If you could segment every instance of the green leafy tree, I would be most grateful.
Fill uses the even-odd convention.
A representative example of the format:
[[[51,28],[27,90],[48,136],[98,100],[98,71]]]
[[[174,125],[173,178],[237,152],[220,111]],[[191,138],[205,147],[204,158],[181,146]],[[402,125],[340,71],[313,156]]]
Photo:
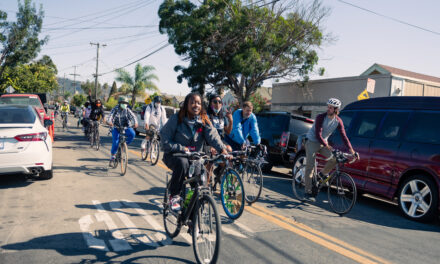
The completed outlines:
[[[67,91],[66,91],[63,96],[64,96],[64,100],[68,100],[71,96],[72,95],[71,92]]]
[[[94,98],[95,92],[95,85],[94,81],[86,80],[86,82],[82,82],[81,84],[81,88],[84,92],[84,93],[89,95],[93,98]],[[98,81],[98,89],[97,94],[98,98],[101,98],[102,94],[101,84]]]
[[[79,106],[84,105],[87,100],[87,99],[86,95],[82,94],[75,94],[72,99],[72,104],[79,107]]]
[[[131,76],[126,70],[122,69],[117,70],[117,74],[116,81],[122,82],[124,84],[128,85],[131,91],[132,99],[131,105],[134,107],[136,98],[137,95],[145,93],[145,90],[149,90],[158,91],[158,87],[153,81],[159,78],[152,72],[156,69],[152,66],[142,66],[138,63],[135,68],[134,76]]]
[[[58,84],[56,76],[57,72],[56,66],[53,63],[49,56],[43,56],[43,58],[35,62],[28,64],[20,64],[13,67],[6,67],[3,73],[4,81],[0,85],[0,92],[3,92],[8,86],[12,86],[17,92],[44,93],[54,91],[58,89]]]
[[[36,58],[41,49],[41,46],[47,42],[48,38],[39,39],[39,34],[41,30],[43,21],[44,14],[41,4],[39,9],[37,10],[35,3],[32,3],[32,0],[23,0],[23,2],[19,0],[18,3],[18,12],[16,13],[17,21],[15,22],[6,22],[7,17],[6,13],[2,12],[0,14],[0,84],[6,82],[7,78],[3,74],[7,68],[13,68],[20,64],[25,64]]]
[[[117,93],[117,86],[115,81],[114,81],[110,90],[108,100],[107,98],[107,102],[110,98],[111,97]]]
[[[187,66],[176,65],[175,70],[179,72],[178,83],[186,79],[191,88],[204,94],[206,85],[213,87],[224,87],[232,91],[238,98],[240,105],[252,95],[265,80],[281,78],[305,78],[313,71],[318,61],[317,50],[327,38],[323,33],[321,24],[323,19],[328,13],[328,9],[322,7],[320,0],[316,0],[308,6],[300,6],[298,0],[287,6],[277,0],[266,4],[260,0],[252,3],[236,0],[206,0],[196,5],[194,1],[184,0],[165,0],[161,5],[158,12],[160,19],[159,29],[162,34],[168,34],[169,42],[174,46],[175,52],[189,62]]]
[[[128,95],[130,93],[131,89],[129,85],[124,83],[123,83],[119,89],[118,90],[117,96],[118,95]]]
[[[105,109],[110,110],[114,108],[117,104],[117,99],[113,98],[115,97],[110,97],[108,101],[105,103],[104,104]]]

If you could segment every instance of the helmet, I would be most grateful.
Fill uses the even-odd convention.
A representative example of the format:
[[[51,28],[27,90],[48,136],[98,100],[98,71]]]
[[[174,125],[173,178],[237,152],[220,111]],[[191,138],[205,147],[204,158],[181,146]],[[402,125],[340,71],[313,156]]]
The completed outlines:
[[[64,100],[64,103],[68,103],[68,101],[66,100]]]
[[[153,102],[156,103],[162,103],[162,98],[159,96],[155,96]]]
[[[336,108],[340,108],[342,104],[340,100],[336,98],[330,98],[327,103],[327,105],[332,106]]]
[[[128,103],[128,101],[126,97],[124,96],[120,96],[118,99],[118,103],[120,104],[121,103]]]
[[[214,99],[218,97],[222,98],[221,97],[221,96],[215,93],[214,93],[210,95],[209,98],[209,102],[210,102]]]

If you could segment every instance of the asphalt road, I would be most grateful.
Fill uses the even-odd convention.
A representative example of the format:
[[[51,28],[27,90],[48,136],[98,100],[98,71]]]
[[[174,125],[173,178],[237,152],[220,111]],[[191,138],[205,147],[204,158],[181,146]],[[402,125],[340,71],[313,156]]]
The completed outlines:
[[[58,122],[56,126],[56,140],[54,144],[54,178],[46,181],[27,179],[19,175],[1,176],[0,181],[0,263],[195,263],[190,237],[185,228],[172,242],[164,233],[161,211],[161,201],[164,191],[166,168],[161,161],[154,167],[149,166],[139,158],[140,136],[129,147],[129,166],[126,176],[120,176],[116,170],[108,172],[107,166],[110,155],[111,138],[107,136],[107,128],[101,128],[102,146],[99,152],[90,148],[80,130],[76,126],[76,119],[70,117],[69,125],[73,127],[66,131],[61,131]],[[293,198],[288,175],[277,172],[264,176],[264,188],[259,201],[252,206],[247,206],[240,219],[233,221],[229,220],[217,200],[218,209],[222,217],[222,237],[219,263],[439,263],[440,223],[416,223],[404,218],[395,205],[362,196],[349,215],[341,217],[331,212],[325,194],[321,194],[315,204],[300,203]]]

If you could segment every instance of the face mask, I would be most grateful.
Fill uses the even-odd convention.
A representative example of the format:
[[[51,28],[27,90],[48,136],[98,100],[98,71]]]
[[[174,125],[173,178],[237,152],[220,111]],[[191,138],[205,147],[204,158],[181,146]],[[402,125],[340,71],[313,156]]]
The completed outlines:
[[[161,105],[158,103],[156,103],[154,104],[155,108],[157,108]]]
[[[100,107],[102,105],[100,104],[96,104],[97,107]]]
[[[220,112],[221,108],[217,109],[216,110],[213,106],[212,109],[216,115],[217,114]]]
[[[91,106],[86,107],[89,109],[91,109]]]
[[[127,104],[120,104],[121,109],[125,110],[126,108],[127,110]]]

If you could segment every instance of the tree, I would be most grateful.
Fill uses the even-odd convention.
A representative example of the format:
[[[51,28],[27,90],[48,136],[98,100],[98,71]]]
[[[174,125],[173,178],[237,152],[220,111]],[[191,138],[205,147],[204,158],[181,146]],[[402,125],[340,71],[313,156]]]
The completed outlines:
[[[94,82],[89,81],[91,80],[86,80],[86,82],[82,82],[81,84],[81,88],[84,92],[86,94],[91,96],[92,94],[94,97],[95,93],[95,86]],[[98,98],[101,98],[102,94],[101,84],[99,82],[98,84],[98,89],[97,94]]]
[[[82,94],[75,94],[72,99],[72,104],[79,107],[80,106],[85,104],[87,100],[87,99],[86,95]]]
[[[108,96],[107,102],[109,101],[110,97],[114,96],[113,95],[117,93],[117,86],[115,80],[112,85],[111,89],[109,93],[109,98]]]
[[[204,93],[206,84],[213,88],[224,87],[232,91],[238,98],[240,105],[247,100],[265,80],[281,78],[306,78],[313,70],[318,61],[316,49],[320,47],[323,41],[328,39],[323,33],[321,26],[323,18],[327,15],[329,10],[322,7],[320,0],[315,0],[310,6],[303,6],[297,1],[287,6],[276,0],[266,4],[262,0],[251,3],[247,2],[243,4],[240,0],[206,0],[197,5],[188,0],[166,0],[160,5],[159,12],[160,21],[159,29],[162,34],[167,34],[169,38],[169,43],[173,44],[176,53],[189,62],[188,66],[177,65],[174,70],[179,72],[178,83],[185,78],[192,89]]]
[[[157,85],[152,80],[158,80],[158,77],[152,73],[155,69],[153,66],[142,66],[138,63],[135,67],[135,71],[134,76],[131,76],[126,70],[122,69],[116,70],[117,74],[116,81],[122,82],[124,84],[128,85],[131,91],[132,96],[132,100],[131,104],[133,108],[136,100],[136,96],[140,94],[145,92],[145,90],[149,90],[158,91]]]
[[[20,64],[13,67],[6,67],[3,73],[4,81],[0,85],[0,92],[3,92],[8,86],[12,86],[17,92],[42,93],[51,92],[58,89],[58,84],[56,76],[57,70],[50,57],[45,55],[38,61],[27,64]]]
[[[4,83],[7,79],[3,74],[6,68],[12,68],[20,64],[25,64],[36,58],[41,49],[41,46],[47,42],[48,38],[46,37],[40,40],[38,36],[41,30],[43,21],[44,14],[41,4],[38,11],[32,0],[23,0],[23,4],[20,0],[18,2],[17,22],[6,22],[7,16],[5,12],[0,12],[0,40],[0,84]]]

